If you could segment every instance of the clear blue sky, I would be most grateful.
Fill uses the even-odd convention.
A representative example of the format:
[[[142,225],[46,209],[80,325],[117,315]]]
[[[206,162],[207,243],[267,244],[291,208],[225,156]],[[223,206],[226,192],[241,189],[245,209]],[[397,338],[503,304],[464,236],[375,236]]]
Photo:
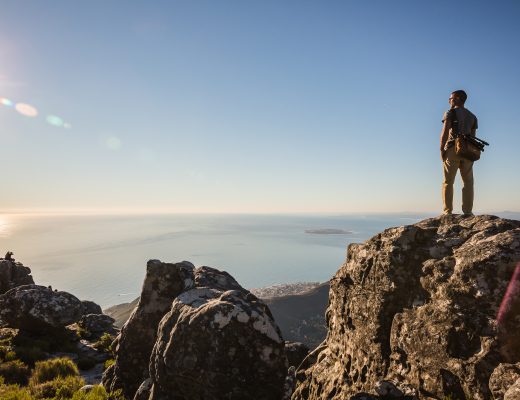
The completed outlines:
[[[24,116],[8,104],[0,106],[1,183],[0,210],[126,210],[192,212],[346,212],[441,211],[439,141],[442,113],[448,108],[449,92],[463,87],[470,95],[466,106],[480,118],[478,135],[492,143],[475,166],[476,211],[520,210],[519,164],[520,60],[520,1],[505,1],[242,1],[9,1],[0,1],[0,97],[37,108],[37,117]],[[71,126],[54,126],[45,120],[52,114]],[[455,207],[460,208],[460,185],[456,188]]]

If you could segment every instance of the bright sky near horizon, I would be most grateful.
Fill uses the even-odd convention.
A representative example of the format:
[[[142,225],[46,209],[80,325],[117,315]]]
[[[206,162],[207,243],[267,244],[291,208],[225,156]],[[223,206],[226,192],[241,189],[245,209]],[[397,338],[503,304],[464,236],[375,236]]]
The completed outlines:
[[[516,1],[298,1],[294,0],[232,1],[82,1],[0,0],[0,142],[2,154],[0,211],[27,210],[83,210],[205,212],[441,212],[441,165],[438,148],[442,113],[447,110],[450,91],[465,88],[469,96],[466,106],[480,118],[478,135],[491,143],[475,166],[476,212],[520,211],[519,159],[520,137],[517,118],[520,107],[520,3]],[[460,212],[460,178],[456,178],[455,211]]]

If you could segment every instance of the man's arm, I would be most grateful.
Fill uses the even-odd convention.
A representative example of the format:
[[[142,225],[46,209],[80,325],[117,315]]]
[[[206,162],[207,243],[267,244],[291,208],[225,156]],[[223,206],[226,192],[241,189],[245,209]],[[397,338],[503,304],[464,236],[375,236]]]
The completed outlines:
[[[444,149],[449,136],[449,131],[451,127],[451,119],[446,116],[441,134],[440,139],[440,148],[441,160],[444,161],[446,152]]]

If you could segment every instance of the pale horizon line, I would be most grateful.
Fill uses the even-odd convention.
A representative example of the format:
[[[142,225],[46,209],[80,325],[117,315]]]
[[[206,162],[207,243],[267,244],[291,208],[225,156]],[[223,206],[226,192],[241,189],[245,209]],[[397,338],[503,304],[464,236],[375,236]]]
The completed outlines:
[[[0,209],[0,215],[35,215],[44,216],[61,215],[65,216],[69,215],[86,216],[90,215],[94,216],[99,215],[192,215],[297,215],[414,215],[418,214],[433,215],[439,215],[443,212],[436,210],[392,211],[375,211],[371,210],[361,211],[329,210],[325,211],[307,210],[292,211],[278,210],[240,210],[236,211],[226,210],[203,210],[197,209],[183,210],[161,209],[108,208],[63,208],[59,209],[53,208],[27,208],[23,209]],[[478,210],[474,213],[478,215],[487,214],[520,213],[520,211],[506,210],[499,211],[495,210]]]

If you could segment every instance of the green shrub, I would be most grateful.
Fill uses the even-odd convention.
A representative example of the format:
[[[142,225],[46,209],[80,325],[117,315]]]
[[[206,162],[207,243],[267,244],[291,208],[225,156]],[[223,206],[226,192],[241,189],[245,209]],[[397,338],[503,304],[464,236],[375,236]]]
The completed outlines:
[[[73,394],[72,400],[125,400],[125,399],[120,388],[114,392],[107,393],[104,387],[100,385],[95,385],[90,392],[79,391]]]
[[[10,345],[14,336],[18,333],[18,329],[8,328],[0,328],[0,345]]]
[[[0,345],[0,362],[5,360],[5,357],[7,353],[8,353],[10,349],[9,346],[5,345]]]
[[[68,376],[64,377],[58,377],[52,380],[37,384],[31,384],[30,389],[35,399],[49,399],[60,400],[71,399],[75,392],[77,392],[81,387],[85,385],[85,381],[79,376]]]
[[[36,363],[30,380],[30,384],[33,385],[41,384],[45,382],[51,381],[57,378],[63,378],[71,376],[78,376],[79,374],[78,368],[72,360],[68,358],[57,358],[44,361],[40,361]]]
[[[100,338],[98,341],[93,344],[93,347],[99,351],[106,353],[111,353],[112,351],[112,344],[114,340],[114,337],[108,333],[104,333]]]
[[[91,332],[84,328],[78,325],[76,329],[76,334],[79,338],[83,339],[87,339],[91,338],[92,335]]]
[[[33,396],[32,398],[27,388],[22,388],[18,385],[6,385],[0,384],[0,399],[5,400],[33,400]]]
[[[110,358],[112,359],[107,359],[104,364],[104,370],[108,369],[109,367],[115,363],[115,359]]]
[[[117,390],[108,394],[108,400],[125,400],[125,398],[123,394],[122,389],[117,389]]]
[[[4,379],[5,382],[9,384],[16,384],[25,385],[27,384],[30,373],[29,367],[19,360],[15,360],[6,362],[0,364],[0,374]]]
[[[9,351],[5,354],[4,361],[13,361],[17,359],[18,358],[16,353],[13,351]]]
[[[100,385],[97,385],[92,388],[92,390],[88,392],[80,391],[77,392],[73,394],[72,400],[108,400],[108,395],[104,387]]]

